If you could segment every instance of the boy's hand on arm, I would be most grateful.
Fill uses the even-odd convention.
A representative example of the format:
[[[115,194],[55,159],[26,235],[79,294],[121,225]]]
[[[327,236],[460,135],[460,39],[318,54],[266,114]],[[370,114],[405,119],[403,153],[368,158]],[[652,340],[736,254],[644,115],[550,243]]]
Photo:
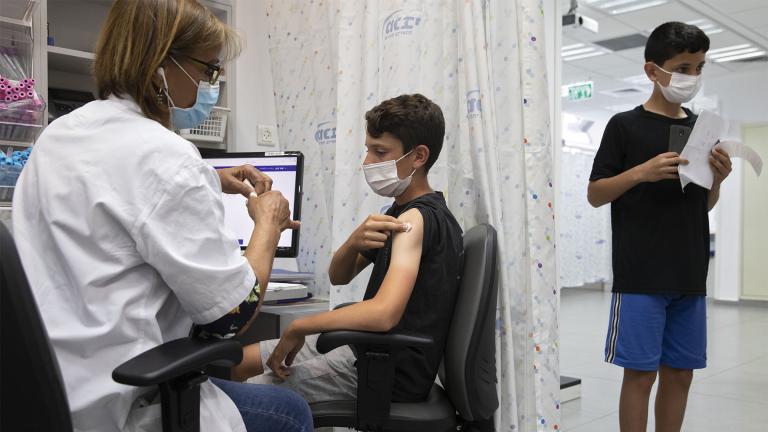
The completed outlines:
[[[391,216],[377,214],[379,215],[371,215],[359,226],[353,232],[350,236],[347,242],[349,246],[358,253],[373,249],[378,249],[384,247],[388,237],[394,233],[406,231],[406,227],[403,222]]]
[[[334,254],[329,270],[329,276],[333,285],[342,285],[348,283],[371,262],[360,253],[370,250],[382,248],[389,237],[394,233],[406,231],[406,227],[394,217],[383,215],[370,215],[361,225],[356,228],[345,243]]]
[[[391,260],[386,276],[378,292],[374,298],[339,309],[295,320],[289,325],[266,365],[282,379],[290,374],[289,368],[304,343],[304,336],[338,330],[352,330],[378,332],[390,331],[400,321],[410,297],[417,278],[421,259],[424,228],[423,219],[418,209],[413,209],[404,213],[395,223],[402,225],[406,223],[410,224],[410,229],[394,235]]]
[[[689,162],[674,152],[667,152],[659,155],[618,175],[589,182],[588,191],[588,200],[593,207],[598,207],[614,201],[634,186],[644,182],[655,182],[667,179],[678,179],[678,165],[684,165]]]

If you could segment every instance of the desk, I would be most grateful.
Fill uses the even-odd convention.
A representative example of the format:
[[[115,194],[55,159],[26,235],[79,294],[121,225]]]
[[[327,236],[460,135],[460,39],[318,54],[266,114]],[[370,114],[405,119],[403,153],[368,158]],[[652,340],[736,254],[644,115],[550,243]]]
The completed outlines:
[[[328,300],[315,299],[311,299],[307,301],[290,304],[278,305],[264,305],[259,314],[246,333],[237,338],[243,345],[250,344],[264,340],[279,338],[291,322],[301,317],[320,313],[328,311],[330,307]]]

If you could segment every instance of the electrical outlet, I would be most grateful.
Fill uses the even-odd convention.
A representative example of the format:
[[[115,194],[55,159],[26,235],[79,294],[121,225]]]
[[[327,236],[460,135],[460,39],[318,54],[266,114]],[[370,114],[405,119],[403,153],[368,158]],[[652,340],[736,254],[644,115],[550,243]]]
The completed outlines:
[[[277,143],[277,131],[275,126],[265,125],[258,125],[258,144],[265,146],[275,146]]]

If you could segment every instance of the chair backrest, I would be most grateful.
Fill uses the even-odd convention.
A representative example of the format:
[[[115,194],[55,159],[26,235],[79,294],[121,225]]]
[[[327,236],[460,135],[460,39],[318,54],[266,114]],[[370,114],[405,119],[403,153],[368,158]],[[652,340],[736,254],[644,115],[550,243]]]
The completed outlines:
[[[69,407],[63,382],[57,361],[20,260],[13,238],[4,224],[0,223],[0,381],[2,406],[0,410],[0,430],[72,431]]]
[[[481,224],[467,231],[464,236],[464,259],[463,272],[454,313],[446,344],[441,381],[450,399],[462,418],[469,421],[485,420],[491,417],[499,405],[496,388],[495,337],[495,326],[497,303],[497,242],[495,228],[486,224]]]

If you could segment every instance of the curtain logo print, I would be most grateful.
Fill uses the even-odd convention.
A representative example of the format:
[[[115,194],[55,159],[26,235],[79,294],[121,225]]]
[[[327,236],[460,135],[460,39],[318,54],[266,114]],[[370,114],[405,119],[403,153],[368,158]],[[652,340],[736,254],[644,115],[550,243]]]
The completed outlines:
[[[420,11],[406,11],[399,9],[388,16],[384,21],[382,28],[383,39],[386,40],[405,35],[412,35],[414,30],[421,24],[422,19]]]
[[[317,143],[322,145],[325,144],[334,144],[336,141],[336,129],[335,122],[329,121],[327,122],[319,123],[314,136]]]
[[[479,90],[472,90],[466,93],[467,105],[467,118],[470,119],[480,118],[482,115],[481,94]]]

